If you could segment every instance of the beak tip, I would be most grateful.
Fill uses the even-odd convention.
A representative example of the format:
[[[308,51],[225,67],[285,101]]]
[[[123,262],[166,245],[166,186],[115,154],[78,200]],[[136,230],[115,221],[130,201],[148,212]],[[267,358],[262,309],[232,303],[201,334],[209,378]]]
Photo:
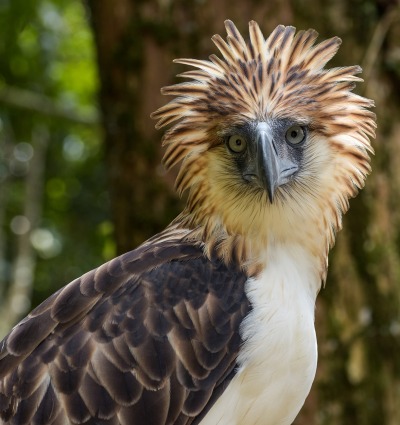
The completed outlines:
[[[274,197],[274,189],[272,188],[268,188],[267,193],[268,194],[268,198],[271,204],[273,203]]]

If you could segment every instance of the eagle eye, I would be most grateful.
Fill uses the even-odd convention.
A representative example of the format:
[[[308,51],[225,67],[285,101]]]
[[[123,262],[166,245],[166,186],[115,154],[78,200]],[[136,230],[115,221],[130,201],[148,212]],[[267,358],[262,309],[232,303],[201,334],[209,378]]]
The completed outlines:
[[[245,138],[243,136],[235,134],[235,135],[230,135],[227,143],[230,150],[235,153],[243,153],[247,146],[247,142]]]
[[[304,128],[298,125],[294,125],[289,128],[286,133],[285,137],[287,142],[293,145],[296,145],[304,141],[306,134]]]

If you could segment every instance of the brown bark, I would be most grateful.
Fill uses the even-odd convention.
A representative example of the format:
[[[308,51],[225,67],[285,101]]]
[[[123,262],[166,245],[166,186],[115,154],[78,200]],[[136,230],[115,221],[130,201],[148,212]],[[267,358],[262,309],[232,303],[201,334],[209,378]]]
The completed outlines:
[[[157,18],[151,4],[141,4],[128,0],[117,1],[89,1],[91,7],[92,21],[96,39],[101,82],[100,105],[102,110],[105,133],[105,152],[110,184],[111,201],[118,251],[122,252],[131,249],[150,235],[160,230],[173,214],[168,210],[175,207],[176,201],[171,195],[171,191],[161,178],[159,168],[160,156],[155,132],[149,118],[149,114],[156,106],[160,97],[156,85],[168,83],[168,76],[165,55],[155,41],[154,30],[173,30],[154,23],[154,29],[149,27]]]

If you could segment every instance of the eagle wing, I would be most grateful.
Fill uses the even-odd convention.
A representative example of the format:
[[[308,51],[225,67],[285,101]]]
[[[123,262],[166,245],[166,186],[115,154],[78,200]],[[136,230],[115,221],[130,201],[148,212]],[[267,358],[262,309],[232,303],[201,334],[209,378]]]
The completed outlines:
[[[47,299],[13,329],[0,345],[0,417],[8,424],[119,424],[139,425],[194,424],[205,414],[233,376],[240,344],[239,325],[248,312],[249,304],[245,292],[246,274],[234,266],[228,268],[221,260],[204,257],[202,246],[189,242],[169,241],[161,238],[117,258],[75,280]]]

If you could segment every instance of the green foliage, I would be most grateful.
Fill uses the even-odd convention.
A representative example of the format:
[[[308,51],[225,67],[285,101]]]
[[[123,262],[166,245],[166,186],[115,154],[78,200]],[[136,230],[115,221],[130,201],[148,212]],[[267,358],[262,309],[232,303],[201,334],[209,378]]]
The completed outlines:
[[[0,98],[0,190],[2,197],[0,220],[1,231],[0,278],[4,296],[12,278],[12,272],[21,234],[16,217],[24,216],[24,203],[26,199],[26,180],[33,165],[32,160],[44,138],[48,140],[43,168],[43,192],[36,207],[42,210],[38,223],[30,223],[30,243],[37,261],[34,279],[33,305],[37,304],[55,290],[69,281],[103,262],[114,255],[113,229],[109,219],[109,206],[104,167],[101,160],[103,153],[100,141],[100,129],[95,125],[83,125],[67,119],[55,118],[40,112],[40,105],[34,105],[29,111],[16,108]],[[89,27],[82,2],[78,0],[8,0],[0,3],[0,91],[10,86],[26,90],[43,96],[66,111],[71,111],[77,114],[88,112],[95,113],[98,82],[92,34]],[[17,154],[24,147],[32,151],[32,155]]]

